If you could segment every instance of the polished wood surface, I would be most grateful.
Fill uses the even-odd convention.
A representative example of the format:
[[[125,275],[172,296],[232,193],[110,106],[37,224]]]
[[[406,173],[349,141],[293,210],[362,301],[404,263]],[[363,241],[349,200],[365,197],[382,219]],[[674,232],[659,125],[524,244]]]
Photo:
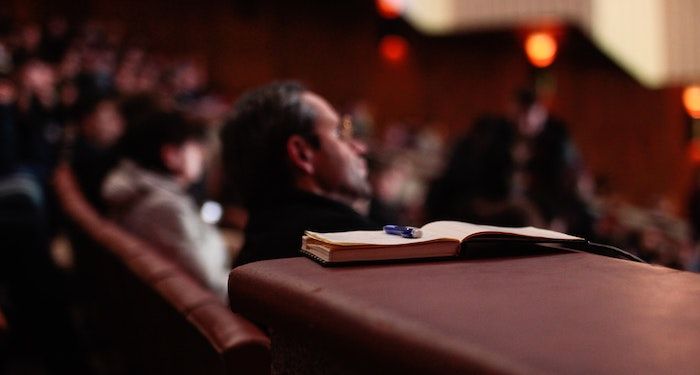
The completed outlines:
[[[700,363],[700,277],[695,274],[583,253],[556,253],[547,255],[325,268],[303,257],[253,263],[233,270],[230,280],[231,304],[248,317],[279,331],[292,331],[304,338],[321,337],[319,352],[334,352],[338,357],[373,358],[388,369],[394,366],[414,369],[422,374],[471,371],[505,373],[697,373]]]

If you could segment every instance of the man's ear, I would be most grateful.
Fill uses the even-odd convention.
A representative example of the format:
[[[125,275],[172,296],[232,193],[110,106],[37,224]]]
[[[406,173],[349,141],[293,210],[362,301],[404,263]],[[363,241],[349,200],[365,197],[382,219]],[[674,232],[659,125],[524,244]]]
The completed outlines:
[[[292,135],[287,141],[287,155],[293,166],[300,170],[305,174],[314,174],[314,166],[313,159],[315,155],[315,151],[311,146],[308,141],[299,135]]]

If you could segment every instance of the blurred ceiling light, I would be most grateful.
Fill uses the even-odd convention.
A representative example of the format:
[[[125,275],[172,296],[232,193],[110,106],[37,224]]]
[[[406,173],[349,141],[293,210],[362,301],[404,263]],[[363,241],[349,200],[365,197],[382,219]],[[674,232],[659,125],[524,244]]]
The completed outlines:
[[[696,119],[700,119],[700,85],[692,85],[694,86],[689,86],[684,89],[682,99],[683,97],[683,103],[688,114],[692,117]]]
[[[528,35],[525,41],[525,48],[526,54],[530,62],[535,66],[541,68],[549,66],[554,60],[556,56],[558,47],[555,38],[550,34],[543,32],[535,32]]]
[[[381,39],[379,47],[382,57],[386,60],[393,63],[397,63],[403,61],[406,57],[408,53],[408,43],[403,37],[395,35],[387,35]]]
[[[404,0],[401,17],[421,31],[433,35],[445,35],[487,30],[520,28],[524,25],[536,25],[544,20],[564,23],[582,31],[589,36],[599,49],[643,84],[650,88],[659,88],[697,82],[700,77],[700,34],[697,19],[700,12],[700,0],[534,0],[504,1],[468,0]]]
[[[404,0],[376,0],[376,6],[379,13],[382,17],[390,19],[396,18],[400,16],[403,11],[404,5]]]

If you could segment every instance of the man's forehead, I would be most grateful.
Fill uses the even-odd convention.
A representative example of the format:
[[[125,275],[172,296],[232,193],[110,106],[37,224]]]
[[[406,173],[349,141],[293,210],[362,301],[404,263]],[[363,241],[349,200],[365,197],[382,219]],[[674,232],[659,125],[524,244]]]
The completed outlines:
[[[339,117],[338,113],[335,110],[327,101],[318,95],[314,93],[309,91],[305,91],[302,95],[302,99],[306,105],[310,107],[316,115],[317,123],[326,123],[337,124]]]

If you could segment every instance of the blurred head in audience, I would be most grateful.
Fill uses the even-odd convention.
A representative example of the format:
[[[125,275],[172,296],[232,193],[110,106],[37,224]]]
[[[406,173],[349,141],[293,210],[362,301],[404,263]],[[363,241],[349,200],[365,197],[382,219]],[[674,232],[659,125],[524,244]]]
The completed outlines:
[[[114,146],[121,136],[124,130],[124,121],[118,107],[116,99],[107,97],[96,101],[88,106],[81,121],[81,131],[83,136],[95,146],[102,149]]]
[[[248,206],[255,205],[271,196],[293,189],[309,192],[351,205],[359,199],[366,199],[372,192],[367,177],[367,166],[363,156],[366,150],[364,145],[352,137],[352,123],[341,118],[328,102],[316,94],[293,82],[283,82],[268,85],[254,90],[244,95],[235,105],[233,116],[229,119],[222,132],[224,162],[227,174],[240,187],[242,196]]]
[[[177,96],[186,96],[195,94],[204,89],[208,80],[206,68],[201,64],[194,61],[187,61],[180,64],[173,69],[172,76],[170,79],[170,83],[173,93]]]
[[[0,106],[5,105],[9,105],[13,103],[16,98],[16,87],[14,83],[10,79],[5,76],[0,74]]]
[[[60,78],[64,80],[74,80],[80,74],[82,67],[82,56],[80,51],[76,48],[72,48],[66,52],[57,68]]]
[[[29,24],[23,25],[17,36],[17,47],[13,54],[13,62],[15,66],[20,66],[27,62],[28,60],[39,57],[39,49],[42,37],[40,24],[30,23]]]
[[[205,152],[205,128],[201,125],[189,121],[184,117],[177,113],[158,112],[147,116],[141,123],[130,126],[123,139],[122,146],[123,155],[143,168],[174,177],[179,184],[186,187],[199,180],[204,170]]]
[[[515,95],[515,103],[517,128],[520,134],[525,137],[533,137],[540,133],[543,129],[548,116],[547,108],[538,100],[537,93],[531,89],[524,88],[517,91]]]
[[[22,85],[27,94],[38,96],[41,99],[47,96],[52,96],[55,92],[56,77],[55,72],[52,66],[40,60],[32,60],[24,66],[21,77],[22,81]]]

